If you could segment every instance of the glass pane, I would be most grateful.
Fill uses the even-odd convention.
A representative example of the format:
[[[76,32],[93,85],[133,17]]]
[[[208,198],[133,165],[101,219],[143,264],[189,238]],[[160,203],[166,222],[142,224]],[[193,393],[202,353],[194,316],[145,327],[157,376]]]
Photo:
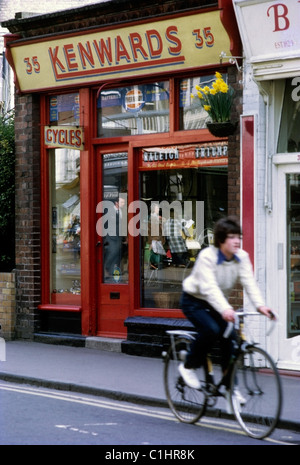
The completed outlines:
[[[212,229],[215,221],[227,212],[227,167],[217,167],[176,169],[141,172],[140,177],[141,199],[147,205],[148,219],[144,217],[143,228],[147,233],[141,236],[141,250],[142,264],[141,287],[141,303],[142,307],[158,308],[179,308],[179,301],[181,293],[183,279],[188,276],[199,252],[202,248],[210,245],[213,241]],[[165,208],[167,204],[171,204],[174,208]]]
[[[71,94],[67,94],[55,96],[50,97],[49,107],[50,109],[50,121],[52,124],[63,125],[71,124],[79,125],[79,93],[73,93]]]
[[[182,79],[180,82],[180,129],[182,130],[201,129],[206,127],[205,122],[208,116],[207,112],[202,108],[199,102],[199,99],[195,99],[191,97],[192,94],[196,95],[197,93],[196,85],[199,85],[201,87],[210,86],[215,79],[215,75],[206,75],[208,76],[193,77],[195,78]],[[223,74],[223,78],[226,82],[227,78],[227,74]]]
[[[300,122],[300,100],[298,96],[297,91],[299,91],[299,85],[298,88],[293,85],[293,79],[287,79],[286,84],[280,128],[277,153],[294,152],[300,152],[300,134],[299,130]]]
[[[98,231],[103,238],[104,251],[103,258],[103,276],[104,283],[128,283],[128,251],[127,226],[127,152],[121,153],[112,153],[103,155],[103,214],[101,223],[102,227],[100,232],[98,224]]]
[[[77,150],[61,149],[50,150],[50,184],[51,206],[51,214],[50,223],[52,244],[51,257],[51,303],[74,303],[74,296],[80,295],[81,291],[80,248],[80,238],[81,234],[80,223],[80,152]]]
[[[98,128],[98,137],[112,137],[165,132],[169,131],[169,81],[111,89],[103,89],[97,102]]]
[[[300,174],[288,174],[287,179],[288,206],[287,215],[288,261],[287,271],[288,269],[288,287],[289,291],[288,296],[288,319],[287,324],[288,332],[287,336],[290,337],[300,334]]]

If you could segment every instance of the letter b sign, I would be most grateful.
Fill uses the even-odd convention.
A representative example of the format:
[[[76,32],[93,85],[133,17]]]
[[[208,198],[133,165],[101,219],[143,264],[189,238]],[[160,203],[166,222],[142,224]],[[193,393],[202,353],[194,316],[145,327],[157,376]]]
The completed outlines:
[[[277,4],[270,6],[267,11],[267,16],[270,17],[270,11],[273,10],[274,16],[274,24],[275,30],[274,28],[273,32],[281,31],[285,30],[289,28],[290,24],[288,17],[288,10],[287,6],[281,3],[277,3]]]

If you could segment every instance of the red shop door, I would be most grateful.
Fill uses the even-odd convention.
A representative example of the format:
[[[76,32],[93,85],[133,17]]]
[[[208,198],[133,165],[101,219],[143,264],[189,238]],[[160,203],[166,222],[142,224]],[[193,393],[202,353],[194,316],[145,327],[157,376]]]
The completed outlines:
[[[127,181],[128,177],[127,166],[127,151],[106,151],[98,154],[97,219],[96,227],[97,237],[97,276],[98,290],[97,295],[98,299],[97,312],[97,336],[126,338],[126,329],[123,324],[129,313],[128,255],[127,224]]]

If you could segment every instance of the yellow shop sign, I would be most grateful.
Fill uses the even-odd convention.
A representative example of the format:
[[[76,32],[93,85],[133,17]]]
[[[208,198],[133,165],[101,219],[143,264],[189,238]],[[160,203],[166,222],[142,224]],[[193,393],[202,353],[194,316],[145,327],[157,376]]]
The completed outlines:
[[[45,126],[44,133],[44,139],[45,145],[49,147],[64,148],[75,149],[80,150],[84,150],[83,131],[82,127],[70,126]]]
[[[199,68],[219,63],[222,50],[230,57],[230,39],[220,19],[220,11],[213,11],[141,24],[107,30],[97,30],[71,36],[61,36],[55,39],[35,39],[23,41],[7,42],[8,47],[20,90],[26,92],[65,86],[93,83],[105,82],[112,79],[117,79]]]

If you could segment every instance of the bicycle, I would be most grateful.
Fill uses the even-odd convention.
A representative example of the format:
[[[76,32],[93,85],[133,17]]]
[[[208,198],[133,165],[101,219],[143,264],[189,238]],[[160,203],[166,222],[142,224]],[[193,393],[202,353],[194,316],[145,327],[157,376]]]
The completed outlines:
[[[206,365],[198,370],[199,379],[201,384],[201,389],[190,388],[184,382],[178,371],[178,365],[184,361],[189,346],[197,333],[193,331],[173,330],[166,331],[171,340],[167,353],[163,352],[164,360],[164,386],[169,407],[179,420],[186,423],[196,423],[205,413],[207,407],[214,407],[219,398],[224,398],[226,390],[225,386],[229,386],[229,396],[231,408],[237,421],[243,430],[252,438],[261,439],[270,435],[277,425],[281,413],[282,395],[280,377],[276,366],[269,354],[255,343],[247,341],[244,334],[244,319],[250,315],[261,315],[256,312],[246,312],[238,311],[237,316],[237,337],[234,353],[231,359],[226,373],[217,375],[219,381],[215,382],[216,376],[216,371],[221,371],[208,355]],[[233,323],[229,323],[226,331],[230,333]]]

